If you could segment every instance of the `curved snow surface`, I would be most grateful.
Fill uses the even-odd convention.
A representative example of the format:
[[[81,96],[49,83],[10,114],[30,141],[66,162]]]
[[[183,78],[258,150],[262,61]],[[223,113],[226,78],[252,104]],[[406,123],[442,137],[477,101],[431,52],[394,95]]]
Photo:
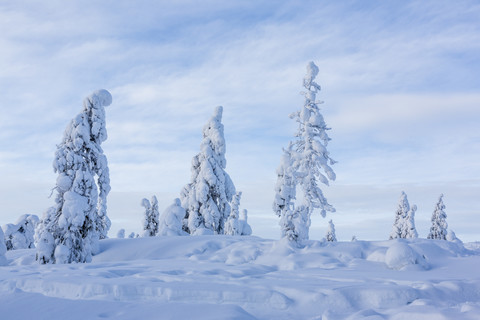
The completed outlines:
[[[34,259],[35,251],[30,248],[6,252],[7,265],[0,268],[0,319],[325,319],[480,319],[480,249],[476,246],[465,247],[459,243],[435,240],[394,240],[379,242],[362,241],[329,243],[310,241],[302,248],[291,247],[288,242],[268,240],[255,237],[210,236],[192,236],[188,237],[160,237],[129,239],[109,239],[101,241],[101,251],[89,264],[53,265],[38,265]]]

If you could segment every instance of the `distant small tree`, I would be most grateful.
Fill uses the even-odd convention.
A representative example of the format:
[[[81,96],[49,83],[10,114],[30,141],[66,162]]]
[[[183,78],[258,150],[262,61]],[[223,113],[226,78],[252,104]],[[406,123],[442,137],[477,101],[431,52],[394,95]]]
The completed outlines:
[[[405,228],[406,221],[407,215],[410,210],[410,206],[407,197],[406,193],[402,191],[400,198],[398,207],[395,213],[395,219],[390,236],[390,239],[405,238],[404,232]]]
[[[36,232],[37,253],[36,258],[40,263],[57,263],[90,262],[93,254],[98,251],[99,239],[107,238],[107,233],[111,223],[106,214],[106,199],[110,190],[109,179],[109,171],[106,158],[100,144],[107,139],[104,107],[110,105],[113,98],[107,90],[97,90],[84,100],[82,112],[75,117],[66,128],[62,141],[57,147],[54,163],[54,170],[58,175],[55,189],[57,193],[55,206],[48,209],[38,226]]]
[[[417,209],[417,205],[412,205],[408,213],[407,214],[406,220],[404,226],[404,230],[402,236],[405,238],[415,239],[418,238],[418,234],[415,225],[415,213]]]
[[[173,204],[166,208],[160,217],[159,224],[159,229],[158,236],[174,236],[187,235],[189,234],[182,230],[183,224],[183,220],[187,211],[181,206],[181,200],[177,198],[173,200]]]
[[[143,237],[150,237],[154,236],[158,233],[159,223],[159,218],[158,201],[156,196],[152,196],[151,202],[146,199],[142,199],[141,205],[145,208],[144,219],[144,223],[143,228],[144,232]]]
[[[131,239],[136,238],[138,237],[138,233],[136,236],[135,232],[131,232],[128,237],[129,238]]]
[[[432,225],[429,232],[428,239],[434,239],[447,240],[448,230],[447,232],[448,225],[446,221],[447,216],[445,212],[445,206],[443,202],[443,194],[441,194],[437,203],[431,219]]]
[[[239,220],[239,225],[240,235],[245,236],[251,235],[252,233],[252,229],[248,222],[248,212],[245,208],[242,212],[242,215]]]
[[[215,234],[224,234],[224,226],[230,212],[230,203],[236,191],[233,183],[230,177],[225,170],[226,166],[225,152],[226,152],[224,133],[224,127],[222,123],[222,117],[223,109],[221,106],[216,108],[214,114],[203,128],[203,139],[200,146],[200,152],[192,160],[192,173],[191,182],[184,187],[181,193],[181,201],[182,205],[186,210],[186,223],[183,230],[191,234],[201,234],[206,229]]]
[[[225,234],[234,236],[236,235],[240,235],[241,232],[239,222],[239,209],[242,192],[238,191],[236,194],[233,198],[231,208],[231,212],[229,216],[225,225]]]
[[[331,219],[329,222],[329,227],[327,233],[325,237],[327,241],[332,242],[336,242],[337,240],[335,232],[335,227]]]
[[[125,239],[125,229],[121,228],[123,229],[120,229],[117,233],[117,238],[123,239],[124,237]]]
[[[39,222],[39,218],[35,215],[24,214],[18,218],[15,224],[8,224],[4,226],[5,241],[7,250],[14,250],[21,249],[34,248],[34,236],[36,227]]]

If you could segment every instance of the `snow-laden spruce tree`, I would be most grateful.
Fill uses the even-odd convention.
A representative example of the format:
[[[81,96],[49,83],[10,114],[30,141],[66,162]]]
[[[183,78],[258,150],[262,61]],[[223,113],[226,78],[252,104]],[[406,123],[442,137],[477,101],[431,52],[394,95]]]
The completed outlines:
[[[302,238],[299,228],[295,228],[295,222],[299,220],[295,218],[295,213],[298,219],[298,211],[295,212],[294,202],[296,197],[296,184],[295,173],[293,165],[293,158],[292,143],[290,143],[287,149],[283,149],[283,154],[278,168],[277,169],[277,181],[275,187],[275,196],[273,206],[273,210],[280,219],[281,233],[282,238],[287,238],[291,241],[297,241],[297,239]]]
[[[143,228],[144,232],[143,237],[150,237],[154,236],[158,233],[159,225],[159,216],[158,201],[156,196],[152,196],[151,202],[147,199],[142,199],[141,205],[145,208]]]
[[[181,193],[181,201],[182,205],[186,210],[186,223],[183,230],[191,234],[202,234],[207,233],[224,234],[224,226],[230,212],[230,203],[235,192],[235,187],[230,177],[225,170],[226,166],[225,152],[226,150],[224,134],[224,127],[221,122],[223,109],[221,106],[216,108],[214,114],[203,128],[203,139],[200,146],[200,152],[192,158],[191,182],[184,187]]]
[[[314,81],[319,71],[318,67],[311,61],[307,66],[307,73],[303,81],[305,101],[302,108],[290,116],[298,123],[298,129],[294,139],[289,147],[290,159],[289,169],[285,168],[283,157],[282,163],[277,171],[278,176],[274,206],[275,213],[281,217],[282,236],[296,242],[300,242],[308,238],[311,213],[318,208],[322,217],[326,217],[326,212],[335,212],[334,208],[327,201],[319,185],[323,184],[328,186],[330,181],[335,180],[336,176],[331,167],[335,162],[330,156],[326,148],[330,139],[327,133],[329,129],[326,125],[319,107],[320,102],[315,99],[321,87]],[[292,191],[288,197],[290,201],[283,204],[282,197],[279,192],[284,193],[281,186],[285,183],[289,184],[284,188],[296,190],[298,184],[302,193],[302,205],[295,206],[294,201],[296,192]],[[290,181],[285,181],[284,175],[287,170]]]
[[[329,227],[327,231],[327,233],[325,237],[326,241],[331,242],[336,242],[337,240],[335,232],[335,227],[331,219],[329,222]]]
[[[231,206],[231,212],[229,216],[225,225],[225,234],[228,235],[237,236],[235,235],[240,235],[242,231],[240,228],[239,219],[239,211],[240,201],[242,193],[240,190],[239,192],[237,192],[233,198]]]
[[[245,236],[251,235],[252,233],[252,229],[249,223],[248,222],[248,211],[245,209],[242,210],[242,215],[239,220],[239,225],[240,235]]]
[[[5,254],[7,250],[4,239],[4,234],[2,228],[0,228],[0,266],[6,265],[7,264],[7,260],[5,256]]]
[[[173,204],[166,208],[160,217],[159,224],[159,236],[172,236],[189,235],[183,229],[183,220],[185,217],[186,213],[185,209],[181,206],[181,202],[179,198],[173,200]]]
[[[446,221],[447,216],[445,212],[445,206],[443,202],[443,194],[441,194],[437,203],[431,219],[432,225],[430,229],[429,235],[426,237],[429,239],[438,239],[445,240],[447,239],[448,231],[447,232],[448,225]]]
[[[417,209],[417,205],[412,205],[409,211],[408,211],[404,225],[404,229],[402,233],[402,237],[405,238],[410,239],[414,239],[418,238],[418,234],[415,225],[415,213]]]
[[[34,240],[35,228],[39,222],[39,218],[35,215],[25,214],[18,218],[15,224],[8,224],[3,227],[4,230],[5,242],[7,250],[12,250],[34,248]]]
[[[410,210],[410,206],[407,197],[406,193],[402,191],[400,198],[398,207],[395,213],[395,219],[389,239],[405,238],[404,232],[406,229],[405,227],[406,223],[407,215]]]
[[[105,123],[105,107],[111,104],[113,98],[107,90],[99,90],[94,92],[83,101],[83,111],[75,117],[66,128],[62,141],[57,147],[53,164],[54,170],[58,175],[55,189],[57,193],[55,201],[56,205],[48,209],[36,230],[37,253],[36,258],[41,263],[58,263],[87,262],[91,261],[91,257],[98,249],[98,240],[106,237],[111,223],[106,214],[106,199],[110,190],[109,171],[106,158],[100,144],[107,139],[107,135]]]

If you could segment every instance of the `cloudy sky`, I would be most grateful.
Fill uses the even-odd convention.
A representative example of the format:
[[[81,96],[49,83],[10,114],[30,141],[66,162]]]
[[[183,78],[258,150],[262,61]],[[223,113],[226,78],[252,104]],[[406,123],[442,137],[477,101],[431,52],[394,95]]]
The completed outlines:
[[[112,93],[114,102],[106,109],[109,139],[102,145],[109,162],[112,188],[108,201],[108,213],[112,221],[111,237],[121,228],[137,232],[141,231],[142,198],[157,195],[161,210],[170,204],[190,178],[190,160],[199,150],[202,127],[218,105],[224,106],[225,135],[227,143],[227,169],[238,190],[243,191],[242,207],[249,209],[249,220],[256,236],[279,238],[278,222],[272,211],[273,189],[282,148],[291,140],[297,126],[288,116],[302,106],[301,85],[307,63],[314,60],[320,70],[317,81],[321,86],[322,113],[331,129],[329,151],[337,163],[334,167],[338,179],[322,190],[338,211],[324,219],[317,215],[312,216],[311,239],[320,239],[325,235],[328,219],[333,219],[339,240],[350,240],[353,235],[366,240],[386,239],[390,233],[401,190],[406,192],[411,204],[417,204],[417,229],[421,237],[426,237],[432,212],[440,194],[444,193],[449,226],[464,241],[480,240],[480,22],[480,4],[476,1],[220,1],[0,1],[0,225],[12,223],[23,213],[42,214],[55,200],[49,197],[56,178],[51,165],[56,147],[68,122],[82,109],[82,99],[96,89],[105,88]]]

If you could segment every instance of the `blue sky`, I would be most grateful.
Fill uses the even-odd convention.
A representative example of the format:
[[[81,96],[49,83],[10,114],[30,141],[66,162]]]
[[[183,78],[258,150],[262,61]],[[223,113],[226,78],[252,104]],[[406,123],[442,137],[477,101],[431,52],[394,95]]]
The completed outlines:
[[[227,155],[227,169],[238,189],[243,191],[242,207],[247,208],[254,234],[269,238],[278,238],[279,228],[271,207],[281,150],[293,136],[296,124],[287,116],[302,106],[301,85],[307,63],[312,60],[320,67],[317,81],[321,86],[322,113],[331,129],[329,149],[333,158],[339,161],[334,167],[338,179],[323,191],[338,212],[327,217],[335,221],[338,239],[349,240],[354,233],[359,239],[384,239],[388,237],[401,191],[405,191],[411,203],[417,204],[417,228],[421,237],[427,236],[430,216],[440,193],[444,193],[449,226],[462,240],[469,241],[480,240],[480,131],[478,127],[480,116],[480,6],[477,1],[237,1],[47,1],[1,1],[0,6],[0,173],[0,224],[10,223],[23,213],[41,214],[54,202],[49,196],[56,178],[51,166],[55,149],[68,122],[80,111],[83,98],[96,89],[105,88],[113,94],[113,104],[106,109],[109,139],[103,145],[110,166],[112,191],[108,200],[108,213],[113,222],[111,236],[120,228],[140,232],[142,215],[141,198],[158,195],[161,210],[170,204],[190,178],[190,160],[199,149],[202,127],[217,105],[223,105]],[[311,238],[320,239],[325,235],[328,220],[312,216]]]

